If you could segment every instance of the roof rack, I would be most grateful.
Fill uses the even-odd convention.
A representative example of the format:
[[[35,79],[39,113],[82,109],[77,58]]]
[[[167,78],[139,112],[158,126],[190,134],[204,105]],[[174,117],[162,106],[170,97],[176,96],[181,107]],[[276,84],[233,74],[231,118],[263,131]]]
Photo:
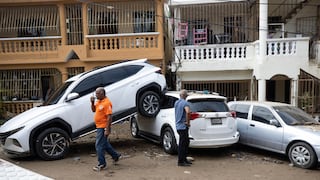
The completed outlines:
[[[198,91],[200,90],[188,90],[188,93],[193,93],[202,94],[206,94],[219,95],[219,93],[210,91],[208,90]]]

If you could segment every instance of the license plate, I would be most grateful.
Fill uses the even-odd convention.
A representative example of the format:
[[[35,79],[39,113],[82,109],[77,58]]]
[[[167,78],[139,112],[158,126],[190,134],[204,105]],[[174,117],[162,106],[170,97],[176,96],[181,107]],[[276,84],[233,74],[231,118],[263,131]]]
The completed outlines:
[[[211,118],[211,125],[221,125],[222,123],[222,119],[218,118]]]

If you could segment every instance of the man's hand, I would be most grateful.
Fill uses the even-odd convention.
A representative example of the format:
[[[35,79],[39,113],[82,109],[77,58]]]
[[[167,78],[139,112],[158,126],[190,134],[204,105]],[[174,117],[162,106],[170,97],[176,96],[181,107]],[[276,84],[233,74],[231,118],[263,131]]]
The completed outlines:
[[[92,95],[90,98],[91,103],[94,103],[95,99],[94,95],[93,97]]]
[[[107,138],[108,137],[110,133],[110,130],[109,129],[105,129],[104,134]]]
[[[185,121],[185,125],[188,127],[190,127],[190,123],[186,122]]]

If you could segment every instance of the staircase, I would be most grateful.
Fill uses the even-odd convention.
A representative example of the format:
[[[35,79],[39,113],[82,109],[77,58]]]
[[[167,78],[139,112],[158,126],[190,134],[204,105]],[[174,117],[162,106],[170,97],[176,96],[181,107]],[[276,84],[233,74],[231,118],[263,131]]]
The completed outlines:
[[[291,19],[302,9],[307,5],[310,0],[284,0],[279,6],[274,9],[270,16],[273,17],[279,17],[278,20],[279,21],[282,23],[286,23]],[[277,23],[279,23],[278,21]]]

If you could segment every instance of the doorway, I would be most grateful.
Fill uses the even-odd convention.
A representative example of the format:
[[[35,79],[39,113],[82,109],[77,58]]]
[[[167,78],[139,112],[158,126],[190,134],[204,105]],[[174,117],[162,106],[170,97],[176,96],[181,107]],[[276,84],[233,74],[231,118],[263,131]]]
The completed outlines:
[[[279,75],[275,76],[266,82],[266,100],[269,101],[279,102],[286,103],[290,104],[291,100],[290,98],[291,96],[291,80],[287,77],[282,75]]]

